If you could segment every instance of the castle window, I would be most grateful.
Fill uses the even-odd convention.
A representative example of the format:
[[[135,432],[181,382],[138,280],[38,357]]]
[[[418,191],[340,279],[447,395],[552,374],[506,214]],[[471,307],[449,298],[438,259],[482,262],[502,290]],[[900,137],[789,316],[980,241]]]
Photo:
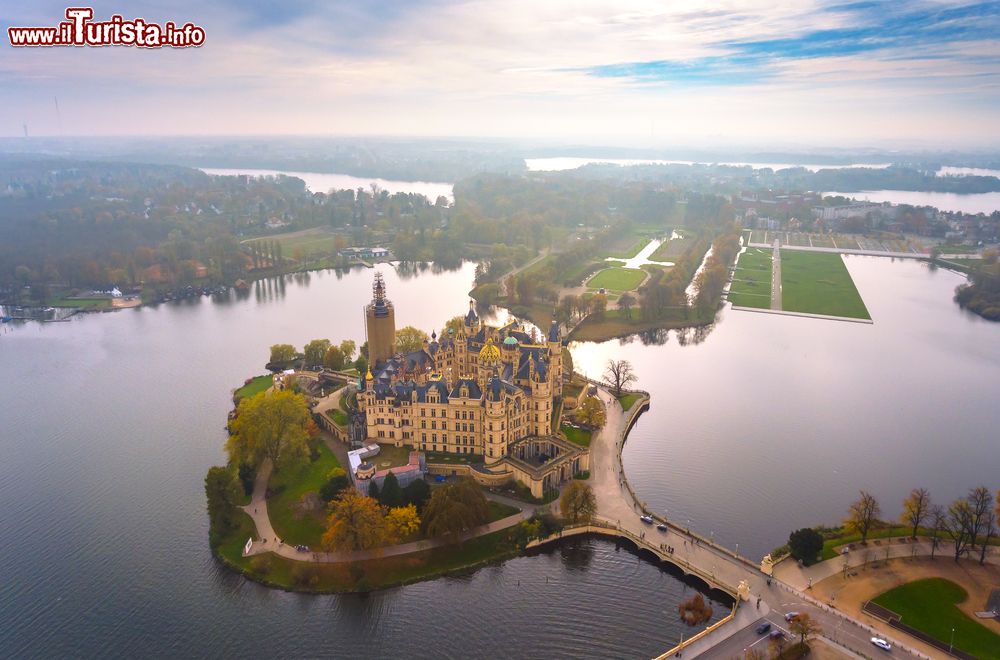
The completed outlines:
[[[431,429],[435,429],[437,428],[436,423],[435,421],[431,421]]]
[[[427,416],[426,415],[426,410],[423,408],[421,408],[420,413],[421,417]]]
[[[421,428],[426,428],[426,420],[421,420]]]

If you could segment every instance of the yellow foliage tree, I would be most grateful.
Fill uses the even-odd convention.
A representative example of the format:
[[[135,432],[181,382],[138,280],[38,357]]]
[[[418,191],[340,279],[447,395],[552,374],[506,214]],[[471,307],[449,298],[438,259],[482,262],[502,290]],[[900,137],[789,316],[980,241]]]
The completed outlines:
[[[583,424],[592,429],[598,429],[604,426],[606,419],[606,413],[604,405],[598,397],[592,396],[588,396],[584,400],[576,414],[577,419]]]
[[[304,459],[308,453],[306,440],[316,429],[304,397],[289,390],[273,392],[263,392],[240,401],[236,417],[230,424],[231,435],[225,446],[233,464],[245,463],[256,466],[266,459],[270,459],[276,467],[291,464]]]
[[[376,500],[362,495],[350,487],[334,500],[330,506],[331,512],[327,522],[327,528],[322,537],[322,547],[328,551],[340,551],[347,552],[375,548],[384,545],[388,537],[386,521],[383,509]]]
[[[406,506],[390,508],[386,516],[386,524],[389,535],[394,542],[401,543],[413,539],[419,534],[421,521],[416,509],[415,505],[411,504]]]

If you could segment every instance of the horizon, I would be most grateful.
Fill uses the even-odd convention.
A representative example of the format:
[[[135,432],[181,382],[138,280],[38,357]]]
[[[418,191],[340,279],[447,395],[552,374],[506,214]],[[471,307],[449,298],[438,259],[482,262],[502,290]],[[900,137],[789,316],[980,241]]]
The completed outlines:
[[[290,4],[204,6],[186,2],[164,11],[150,3],[95,3],[93,21],[108,21],[113,14],[159,23],[193,23],[205,29],[205,44],[195,48],[66,47],[14,48],[5,28],[56,26],[67,6],[46,1],[27,8],[4,1],[4,55],[0,60],[0,138],[298,137],[544,141],[554,145],[657,149],[712,148],[985,150],[1000,148],[1000,41],[1000,2],[802,2],[777,9],[758,0],[664,8],[653,2],[568,7],[527,3],[501,8],[478,2],[397,3],[375,8],[351,2],[331,8],[305,0]]]

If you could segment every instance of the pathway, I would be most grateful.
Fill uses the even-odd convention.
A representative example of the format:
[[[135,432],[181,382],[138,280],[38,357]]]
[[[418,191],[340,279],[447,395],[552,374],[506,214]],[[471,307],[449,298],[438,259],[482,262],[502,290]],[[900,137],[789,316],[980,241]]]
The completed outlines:
[[[773,245],[772,262],[771,302],[770,307],[771,310],[782,310],[781,279],[781,268],[780,241],[776,238]]]
[[[522,507],[521,511],[508,517],[473,528],[455,538],[447,539],[438,538],[421,540],[403,544],[364,551],[346,552],[326,552],[300,551],[282,541],[274,530],[269,517],[266,496],[267,486],[272,470],[271,462],[267,459],[258,470],[250,503],[242,508],[252,519],[256,527],[257,535],[248,556],[272,552],[287,559],[323,563],[337,563],[357,561],[409,554],[468,540],[480,536],[511,527],[531,517],[535,510],[532,505],[518,502],[514,505]],[[511,504],[511,500],[502,496],[486,493],[487,498]]]

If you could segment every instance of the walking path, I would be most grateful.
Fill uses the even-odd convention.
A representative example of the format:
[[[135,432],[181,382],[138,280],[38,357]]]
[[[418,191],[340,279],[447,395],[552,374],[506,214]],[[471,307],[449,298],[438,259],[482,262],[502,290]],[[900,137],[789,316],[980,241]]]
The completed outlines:
[[[522,510],[514,515],[473,528],[454,538],[445,538],[426,539],[398,545],[369,550],[350,552],[315,552],[311,550],[303,552],[290,545],[283,543],[274,530],[269,517],[266,497],[267,486],[272,470],[270,460],[264,462],[258,471],[250,503],[242,508],[253,519],[258,535],[247,556],[272,552],[285,558],[300,561],[324,563],[337,563],[357,561],[409,554],[468,540],[480,536],[511,527],[531,517],[534,511],[533,506],[518,502]],[[510,504],[513,500],[492,494],[486,494],[487,498]]]
[[[770,310],[782,310],[781,273],[780,241],[776,238],[773,245],[772,258],[772,270],[771,297]]]

